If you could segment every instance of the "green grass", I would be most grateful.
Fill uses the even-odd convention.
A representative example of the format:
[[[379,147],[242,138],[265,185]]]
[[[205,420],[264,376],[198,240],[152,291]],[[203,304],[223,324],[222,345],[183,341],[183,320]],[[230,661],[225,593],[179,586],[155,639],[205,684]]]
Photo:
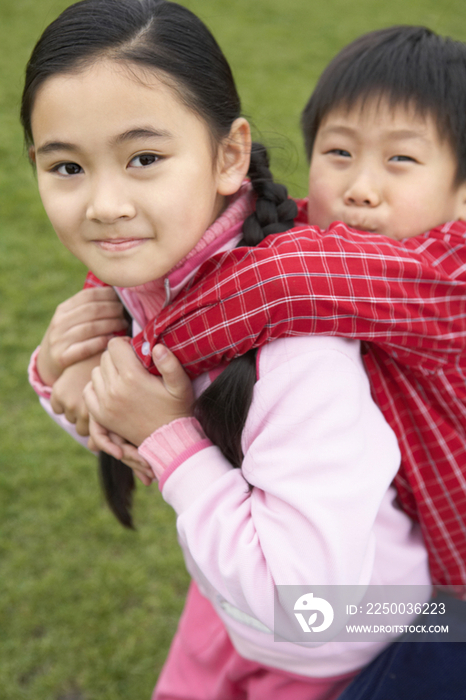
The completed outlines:
[[[69,3],[62,0],[4,0],[0,5],[0,225],[0,380],[2,407],[0,420],[0,700],[141,700],[149,697],[179,617],[188,580],[176,541],[175,517],[156,489],[138,488],[136,508],[137,533],[124,531],[102,504],[94,459],[62,433],[46,416],[26,381],[26,367],[31,350],[38,344],[56,304],[82,287],[84,270],[56,240],[40,205],[33,174],[25,156],[17,116],[25,61],[40,31]],[[362,32],[396,23],[421,23],[466,41],[466,19],[463,0],[412,0],[328,0],[324,3],[305,0],[188,0],[184,3],[206,20],[230,59],[243,100],[244,113],[254,122],[256,132],[271,148],[275,173],[296,196],[306,194],[306,169],[298,127],[300,112],[321,70],[339,49]]]

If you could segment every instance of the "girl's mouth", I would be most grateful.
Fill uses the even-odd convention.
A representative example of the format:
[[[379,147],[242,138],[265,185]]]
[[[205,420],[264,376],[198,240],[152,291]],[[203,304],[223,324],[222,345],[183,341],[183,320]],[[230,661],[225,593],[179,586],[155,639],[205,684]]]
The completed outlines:
[[[127,250],[138,246],[144,243],[148,239],[144,238],[126,238],[122,239],[96,240],[92,241],[99,247],[104,250],[114,252],[118,252]]]

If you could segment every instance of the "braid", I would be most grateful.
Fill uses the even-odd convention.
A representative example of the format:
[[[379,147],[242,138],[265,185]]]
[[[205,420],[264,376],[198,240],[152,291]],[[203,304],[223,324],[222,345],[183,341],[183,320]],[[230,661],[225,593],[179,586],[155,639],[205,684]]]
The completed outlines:
[[[241,436],[252,400],[254,387],[256,381],[255,350],[251,350],[245,355],[235,358],[197,399],[194,412],[209,439],[218,446],[226,458],[236,467],[240,467],[243,459]],[[257,197],[255,211],[243,223],[243,237],[238,245],[256,246],[268,235],[285,231],[293,227],[294,219],[297,215],[297,207],[294,201],[289,199],[286,187],[274,182],[269,166],[269,159],[265,147],[258,143],[253,143],[248,174]]]
[[[112,512],[122,525],[130,529],[134,529],[131,512],[132,502],[132,495],[135,488],[135,482],[132,470],[121,461],[104,452],[100,452],[98,460],[100,478],[102,487],[105,497],[107,503]]]
[[[107,504],[112,512],[122,525],[130,529],[134,529],[133,521],[131,512],[133,492],[135,488],[135,482],[133,472],[129,467],[119,460],[104,452],[100,452],[98,458],[98,467],[101,484]],[[130,329],[132,325],[132,319],[128,312],[124,308],[124,315],[129,324]],[[130,330],[129,335],[133,335]]]
[[[194,415],[201,423],[208,438],[219,447],[224,455],[234,467],[241,467],[243,456],[241,441],[242,432],[252,400],[253,390],[256,381],[255,350],[250,350],[245,354],[233,360],[205,391],[199,396],[194,405]]]
[[[268,235],[283,232],[293,227],[294,219],[297,215],[297,207],[294,201],[288,198],[288,193],[286,187],[273,181],[273,176],[269,168],[269,157],[266,149],[261,143],[253,142],[251,152],[250,166],[248,173],[254,192],[257,196],[255,212],[246,219],[243,226],[243,238],[239,245],[255,246],[259,243]]]

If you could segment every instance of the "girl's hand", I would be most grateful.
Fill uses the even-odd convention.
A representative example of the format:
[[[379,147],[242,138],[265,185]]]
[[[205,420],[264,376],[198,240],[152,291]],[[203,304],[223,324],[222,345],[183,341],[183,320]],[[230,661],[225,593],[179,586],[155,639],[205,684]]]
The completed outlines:
[[[98,354],[104,351],[112,334],[127,329],[127,324],[123,314],[123,307],[112,287],[97,287],[83,290],[58,306],[42,341],[37,360],[37,369],[42,380],[47,386],[53,386],[65,369],[71,365]]]
[[[155,364],[161,374],[161,378],[150,375],[137,358],[127,340],[123,338],[114,338],[109,342],[107,351],[102,355],[100,366],[92,371],[92,382],[87,385],[84,391],[84,398],[90,414],[97,423],[111,433],[115,433],[133,445],[138,446],[158,428],[178,418],[191,415],[193,400],[191,381],[174,355],[162,345],[155,346],[152,356]]]
[[[54,383],[50,400],[52,410],[57,414],[65,414],[68,421],[76,425],[76,430],[79,435],[84,436],[89,435],[89,415],[84,399],[83,392],[84,388],[91,379],[91,373],[94,368],[100,365],[101,354],[99,354],[76,363],[66,368],[58,379]]]
[[[104,451],[120,460],[133,470],[136,476],[144,485],[149,486],[154,479],[154,475],[150,466],[139,453],[137,448],[118,435],[108,431],[97,423],[90,417],[89,423],[90,433],[90,437],[88,443],[88,449],[95,451]]]

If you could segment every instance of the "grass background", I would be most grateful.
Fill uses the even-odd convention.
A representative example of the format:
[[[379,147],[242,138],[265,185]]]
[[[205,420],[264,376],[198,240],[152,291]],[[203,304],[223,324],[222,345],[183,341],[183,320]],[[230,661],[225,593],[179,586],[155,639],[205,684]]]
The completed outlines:
[[[141,700],[149,697],[177,623],[188,581],[176,541],[174,516],[155,488],[138,487],[136,507],[137,533],[125,532],[102,505],[93,458],[58,429],[43,412],[25,377],[29,354],[38,343],[57,304],[81,288],[85,271],[55,239],[41,207],[32,171],[24,154],[18,115],[24,65],[39,33],[70,3],[65,0],[0,0],[0,393],[0,700]],[[274,172],[297,197],[306,193],[306,169],[298,126],[300,112],[321,70],[339,49],[363,32],[397,23],[425,24],[441,33],[466,41],[465,0],[325,0],[286,0],[186,0],[182,3],[199,14],[214,32],[231,63],[242,95],[244,114],[252,119],[258,135],[271,147]]]

